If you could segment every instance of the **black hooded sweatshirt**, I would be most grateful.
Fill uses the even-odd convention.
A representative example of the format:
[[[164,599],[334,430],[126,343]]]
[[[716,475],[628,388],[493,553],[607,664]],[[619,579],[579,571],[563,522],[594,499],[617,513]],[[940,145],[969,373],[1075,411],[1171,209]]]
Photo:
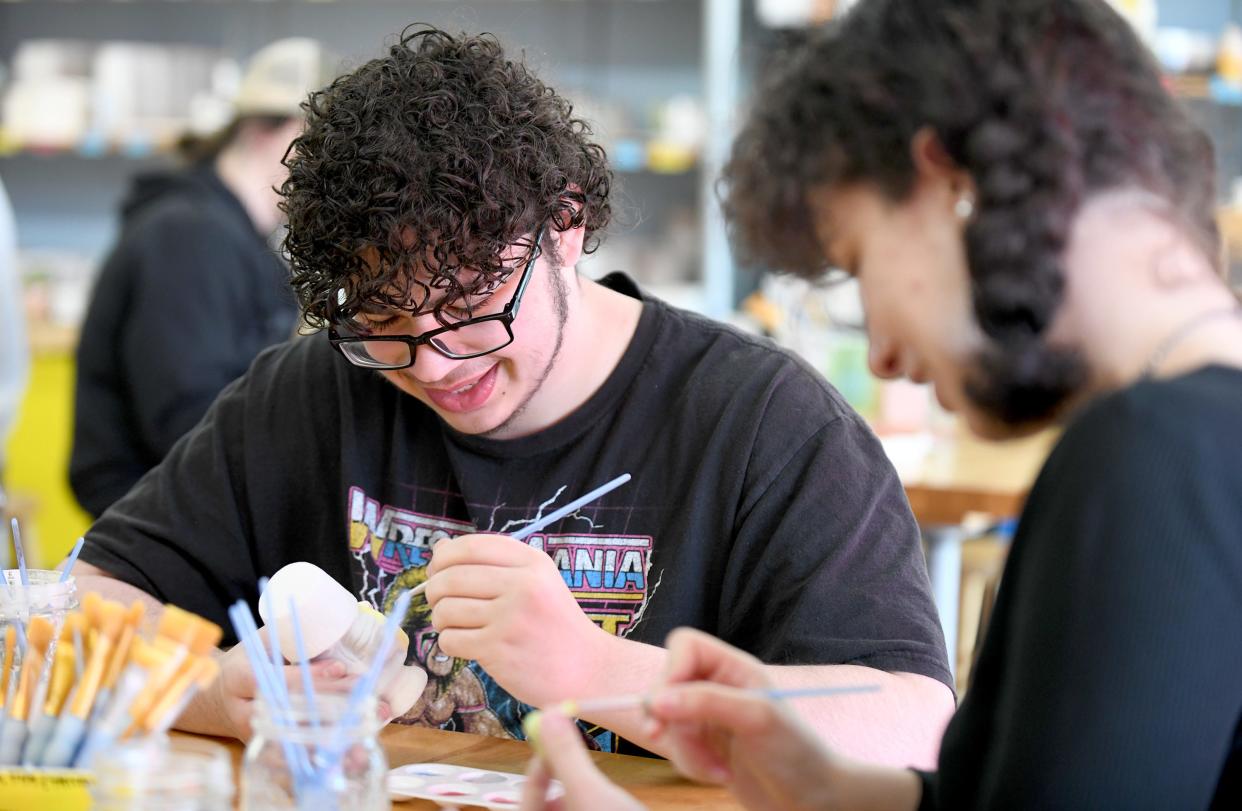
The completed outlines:
[[[208,165],[178,171],[154,173],[137,178],[122,207],[120,239],[106,260],[94,290],[78,347],[73,449],[70,464],[70,483],[80,504],[97,517],[161,460],[179,438],[199,421],[220,390],[246,370],[260,350],[291,337],[297,314],[285,264],[251,220],[243,206]]]

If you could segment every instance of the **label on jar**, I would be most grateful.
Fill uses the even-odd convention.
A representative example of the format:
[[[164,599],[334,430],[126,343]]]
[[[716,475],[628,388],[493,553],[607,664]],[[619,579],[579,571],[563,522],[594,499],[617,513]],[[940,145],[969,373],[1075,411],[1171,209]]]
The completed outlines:
[[[92,775],[87,771],[60,769],[29,769],[7,768],[0,770],[0,811],[23,809],[39,809],[43,811],[87,811],[92,807],[89,789]]]

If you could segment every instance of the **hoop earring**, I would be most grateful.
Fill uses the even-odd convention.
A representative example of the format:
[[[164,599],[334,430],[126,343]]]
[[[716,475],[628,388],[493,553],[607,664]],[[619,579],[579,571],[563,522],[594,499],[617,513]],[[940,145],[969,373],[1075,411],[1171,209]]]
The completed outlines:
[[[959,197],[954,205],[954,213],[960,220],[965,221],[970,219],[974,212],[974,203],[970,196],[964,194]]]

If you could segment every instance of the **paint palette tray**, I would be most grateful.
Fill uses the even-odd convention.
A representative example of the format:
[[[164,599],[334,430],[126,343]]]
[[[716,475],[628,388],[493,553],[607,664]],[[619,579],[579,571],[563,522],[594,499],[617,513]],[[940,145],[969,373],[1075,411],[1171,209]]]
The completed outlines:
[[[389,771],[387,785],[390,798],[396,802],[412,799],[423,799],[432,801],[444,808],[480,807],[490,809],[515,809],[520,805],[522,788],[527,778],[522,775],[440,763],[421,763],[400,766]],[[554,779],[548,790],[548,800],[554,800],[565,794],[562,785]]]

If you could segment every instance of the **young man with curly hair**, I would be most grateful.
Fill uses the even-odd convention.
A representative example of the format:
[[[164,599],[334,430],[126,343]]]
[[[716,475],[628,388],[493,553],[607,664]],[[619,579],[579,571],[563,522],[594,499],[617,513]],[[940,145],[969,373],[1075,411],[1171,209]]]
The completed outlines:
[[[529,705],[642,690],[665,664],[661,642],[673,626],[694,625],[754,653],[781,685],[881,684],[882,691],[807,706],[807,717],[838,747],[875,762],[927,764],[954,699],[914,522],[894,472],[865,424],[819,376],[783,349],[647,297],[621,273],[595,282],[577,276],[575,266],[609,221],[610,169],[586,122],[493,39],[418,28],[376,59],[311,96],[283,189],[294,284],[306,321],[323,332],[262,355],[161,466],[89,531],[79,571],[115,595],[145,593],[222,621],[230,600],[256,600],[256,580],[294,559],[313,561],[373,605],[385,605],[392,590],[427,582],[426,603],[406,617],[414,660],[458,683],[447,657],[468,662],[470,690],[445,687],[406,717],[477,729],[470,714],[488,712],[515,737]],[[246,736],[253,684],[240,651],[223,653],[223,678],[181,720],[188,729]],[[522,543],[504,535],[625,471],[635,480]],[[617,736],[647,746],[639,713],[584,718],[584,729],[600,747],[617,749]]]

